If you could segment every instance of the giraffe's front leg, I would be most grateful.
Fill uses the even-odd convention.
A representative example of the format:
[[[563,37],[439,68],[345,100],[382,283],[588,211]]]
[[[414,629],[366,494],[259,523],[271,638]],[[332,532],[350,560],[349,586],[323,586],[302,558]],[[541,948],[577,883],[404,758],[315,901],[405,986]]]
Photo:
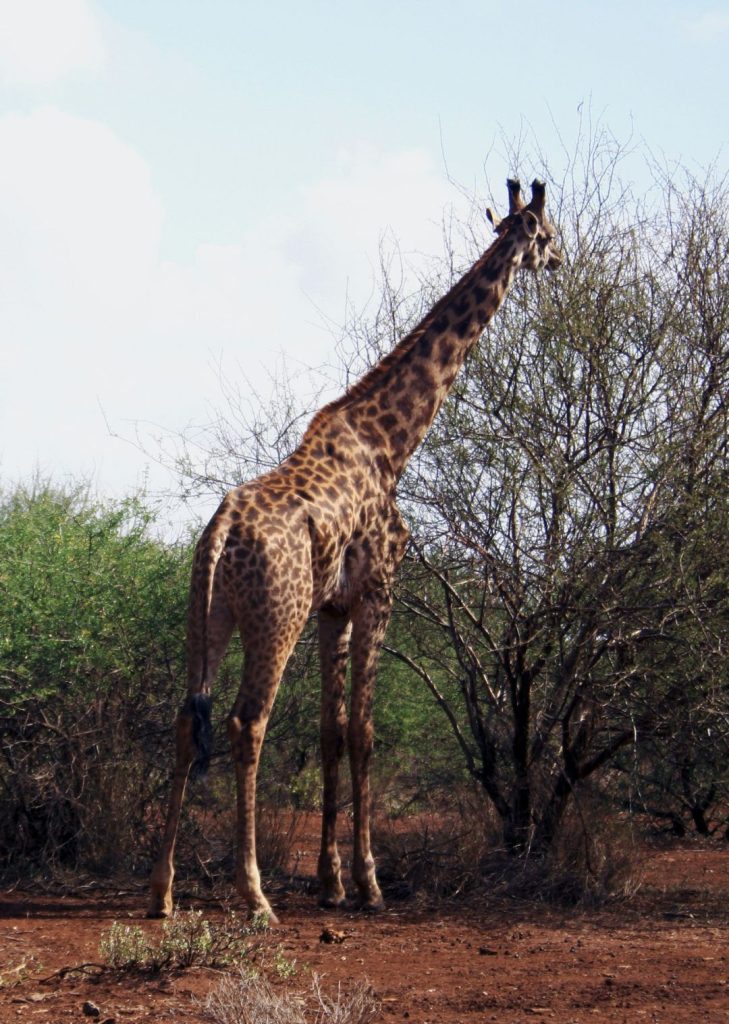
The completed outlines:
[[[371,808],[369,771],[374,735],[372,710],[375,681],[380,649],[384,638],[391,610],[391,599],[384,589],[376,593],[368,595],[359,603],[353,618],[354,623],[352,645],[352,689],[348,738],[353,793],[354,821],[353,877],[359,892],[359,901],[362,908],[373,911],[382,909],[384,902],[377,882],[370,838],[370,818]]]
[[[249,627],[246,633],[241,629],[245,650],[243,680],[229,719],[228,730],[237,783],[237,822],[236,887],[252,915],[263,915],[273,924],[278,921],[262,890],[256,854],[256,824],[255,820],[257,771],[263,742],[269,718],[284,669],[305,620],[309,605],[308,596],[305,592],[296,616],[289,619],[285,627],[281,623],[282,616],[276,617],[276,606],[268,608],[269,633]]]
[[[321,845],[318,863],[318,875],[321,885],[320,903],[325,906],[339,906],[345,901],[345,892],[341,879],[341,860],[337,849],[336,832],[339,766],[346,741],[347,718],[344,691],[351,630],[351,623],[347,615],[323,609],[319,614],[319,634],[322,683],[321,712],[321,745],[323,788],[322,829]]]

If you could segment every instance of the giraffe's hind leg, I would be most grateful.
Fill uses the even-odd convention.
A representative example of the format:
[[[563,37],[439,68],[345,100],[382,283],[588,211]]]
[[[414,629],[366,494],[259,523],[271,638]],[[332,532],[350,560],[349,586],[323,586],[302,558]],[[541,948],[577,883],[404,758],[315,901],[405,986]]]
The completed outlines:
[[[320,903],[325,906],[339,906],[345,901],[345,892],[341,879],[341,860],[337,849],[336,832],[339,766],[346,743],[347,717],[344,691],[351,630],[351,622],[348,615],[322,609],[319,614],[319,633],[322,682],[321,715],[321,744],[323,787],[322,829],[321,846],[318,863],[318,875],[321,885]]]
[[[197,710],[188,701],[183,706],[176,721],[176,756],[167,815],[160,854],[153,867],[150,882],[150,900],[147,913],[147,917],[168,917],[173,910],[172,888],[174,873],[174,850],[182,803],[190,768],[198,753],[193,735],[194,729],[194,717]]]
[[[272,924],[278,921],[262,889],[256,853],[256,826],[255,822],[257,769],[269,717],[285,666],[306,619],[309,604],[302,602],[302,606],[283,629],[265,634],[244,636],[245,660],[242,685],[229,719],[228,730],[237,783],[236,887],[252,915],[264,915]]]
[[[182,804],[190,769],[197,760],[204,771],[206,757],[209,753],[209,745],[205,740],[205,733],[209,730],[210,692],[217,669],[224,654],[234,627],[234,619],[222,602],[215,600],[211,608],[206,634],[206,657],[188,636],[188,696],[179,713],[176,725],[176,754],[167,815],[160,852],[153,868],[150,881],[150,898],[147,917],[168,917],[173,911],[174,852]]]

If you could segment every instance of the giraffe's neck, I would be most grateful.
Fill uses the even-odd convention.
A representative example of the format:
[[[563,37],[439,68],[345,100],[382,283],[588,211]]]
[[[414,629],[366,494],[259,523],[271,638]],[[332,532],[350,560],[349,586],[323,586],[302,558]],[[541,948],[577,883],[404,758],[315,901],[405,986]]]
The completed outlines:
[[[504,300],[520,262],[520,246],[508,234],[499,238],[471,268],[433,308],[418,326],[339,400],[328,407],[345,412],[352,426],[387,462],[395,479],[399,477],[433,421],[467,355]]]

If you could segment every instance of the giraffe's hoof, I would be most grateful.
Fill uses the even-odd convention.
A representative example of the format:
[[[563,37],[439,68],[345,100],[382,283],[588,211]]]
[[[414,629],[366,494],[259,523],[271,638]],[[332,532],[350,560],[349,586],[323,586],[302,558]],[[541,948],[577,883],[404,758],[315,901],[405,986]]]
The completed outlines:
[[[320,907],[328,909],[336,909],[345,906],[347,901],[345,890],[339,878],[334,879],[321,880],[321,889],[318,903]]]
[[[340,909],[346,907],[347,903],[345,894],[333,896],[325,894],[319,897],[318,905],[324,909]]]
[[[173,905],[171,897],[166,896],[154,893],[151,897],[146,914],[146,918],[153,919],[167,918],[171,916],[173,909]]]
[[[382,895],[377,895],[379,896],[360,900],[358,904],[358,909],[363,912],[369,914],[376,914],[385,910],[385,903]]]

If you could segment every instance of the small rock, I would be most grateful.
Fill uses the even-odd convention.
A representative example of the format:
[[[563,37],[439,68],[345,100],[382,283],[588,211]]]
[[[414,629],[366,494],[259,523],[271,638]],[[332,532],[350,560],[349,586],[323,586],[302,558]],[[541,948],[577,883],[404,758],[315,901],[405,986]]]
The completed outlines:
[[[99,1007],[92,1001],[88,1000],[83,1003],[82,1011],[85,1016],[96,1018],[100,1017],[101,1012]]]
[[[344,942],[346,938],[346,933],[343,931],[339,931],[334,929],[329,926],[325,926],[320,935],[319,940],[321,943],[334,944],[340,944]]]
[[[494,956],[498,955],[498,951],[496,949],[486,946],[481,946],[478,951],[480,956]]]

